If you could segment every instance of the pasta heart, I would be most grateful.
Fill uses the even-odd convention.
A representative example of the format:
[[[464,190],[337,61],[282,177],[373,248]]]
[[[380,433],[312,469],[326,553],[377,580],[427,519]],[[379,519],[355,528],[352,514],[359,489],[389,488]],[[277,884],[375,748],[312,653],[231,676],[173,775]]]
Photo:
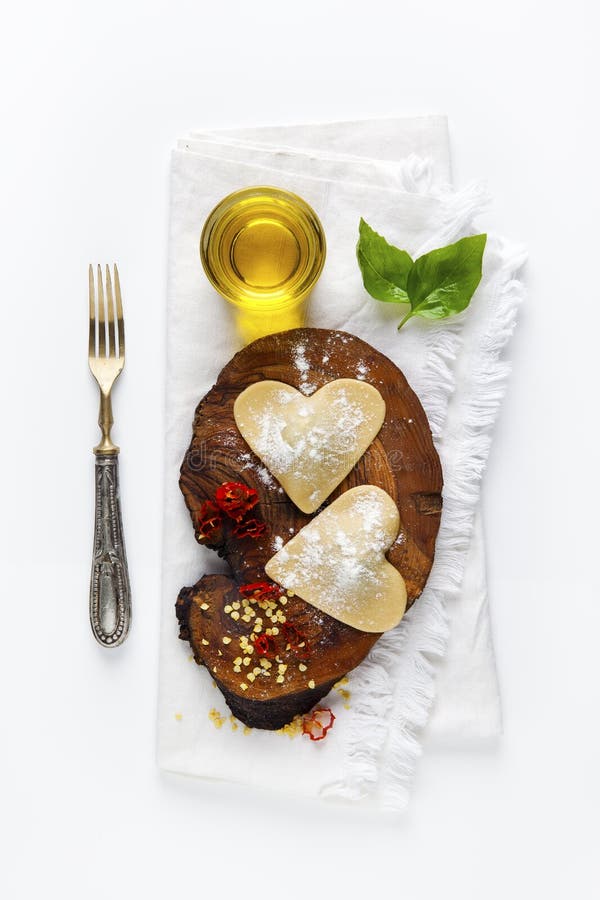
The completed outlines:
[[[289,385],[277,381],[265,380],[249,386],[237,398],[234,405],[235,422],[244,439],[279,482],[295,505],[305,513],[313,513],[340,483],[362,456],[381,428],[385,417],[385,402],[377,388],[359,380],[342,378],[328,383],[308,397]]]
[[[264,567],[268,577],[323,612],[344,623],[365,632],[383,632],[397,625],[405,612],[407,597],[405,582],[398,570],[385,559],[385,554],[397,537],[399,528],[399,514],[396,504],[383,489],[369,485],[361,485],[345,492],[298,532]]]

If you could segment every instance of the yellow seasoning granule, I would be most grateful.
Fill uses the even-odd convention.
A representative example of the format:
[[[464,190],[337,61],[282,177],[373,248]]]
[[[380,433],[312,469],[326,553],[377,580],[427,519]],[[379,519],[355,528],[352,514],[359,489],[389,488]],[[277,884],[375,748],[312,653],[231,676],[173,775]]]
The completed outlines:
[[[302,716],[298,715],[297,714],[291,722],[286,724],[280,729],[278,729],[276,733],[286,735],[291,739],[302,734]]]
[[[220,729],[223,725],[226,720],[226,717],[222,715],[216,708],[212,708],[208,714],[209,719],[212,721],[216,728]]]

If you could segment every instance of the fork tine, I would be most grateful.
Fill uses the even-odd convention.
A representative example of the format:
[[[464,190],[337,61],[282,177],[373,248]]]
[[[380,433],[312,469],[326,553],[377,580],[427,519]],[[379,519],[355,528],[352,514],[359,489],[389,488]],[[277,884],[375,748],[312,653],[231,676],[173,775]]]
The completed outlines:
[[[115,358],[117,355],[117,351],[115,335],[115,319],[113,295],[111,278],[109,266],[106,264],[106,283],[107,305],[108,333],[108,354],[109,358]]]
[[[106,356],[105,314],[105,305],[104,292],[101,267],[98,264],[97,268],[98,290],[98,319],[99,341],[99,356],[103,358]]]
[[[95,290],[93,269],[92,264],[89,264],[89,330],[88,355],[90,359],[95,358],[96,354],[96,323],[95,300]]]
[[[116,309],[118,324],[119,352],[119,357],[124,359],[125,351],[125,334],[123,314],[121,295],[119,276],[117,266],[118,265],[114,264],[114,279],[115,287]]]

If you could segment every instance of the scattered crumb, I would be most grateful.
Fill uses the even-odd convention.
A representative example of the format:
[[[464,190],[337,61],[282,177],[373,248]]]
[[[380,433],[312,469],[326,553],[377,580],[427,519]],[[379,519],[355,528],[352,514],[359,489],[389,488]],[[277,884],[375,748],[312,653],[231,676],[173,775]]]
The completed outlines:
[[[276,733],[288,736],[290,739],[301,735],[303,730],[302,725],[303,721],[303,717],[297,714],[291,722],[278,729]]]
[[[350,709],[349,701],[351,697],[351,692],[344,687],[346,685],[349,683],[349,678],[345,676],[334,684],[334,688],[344,701],[344,709]]]
[[[208,714],[209,719],[211,720],[216,728],[220,729],[223,725],[227,718],[221,714],[217,709],[213,707]]]

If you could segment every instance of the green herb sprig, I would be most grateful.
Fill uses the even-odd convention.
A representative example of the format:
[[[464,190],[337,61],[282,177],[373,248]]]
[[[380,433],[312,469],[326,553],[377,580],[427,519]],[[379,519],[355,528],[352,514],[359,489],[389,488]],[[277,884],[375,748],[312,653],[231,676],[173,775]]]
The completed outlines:
[[[398,331],[413,315],[431,319],[443,319],[463,311],[468,305],[482,277],[482,260],[487,238],[486,233],[464,238],[450,245],[426,253],[414,261],[408,253],[390,244],[361,218],[359,228],[359,240],[357,246],[357,256],[365,288],[371,296],[380,301],[409,304],[409,308],[398,326]]]

